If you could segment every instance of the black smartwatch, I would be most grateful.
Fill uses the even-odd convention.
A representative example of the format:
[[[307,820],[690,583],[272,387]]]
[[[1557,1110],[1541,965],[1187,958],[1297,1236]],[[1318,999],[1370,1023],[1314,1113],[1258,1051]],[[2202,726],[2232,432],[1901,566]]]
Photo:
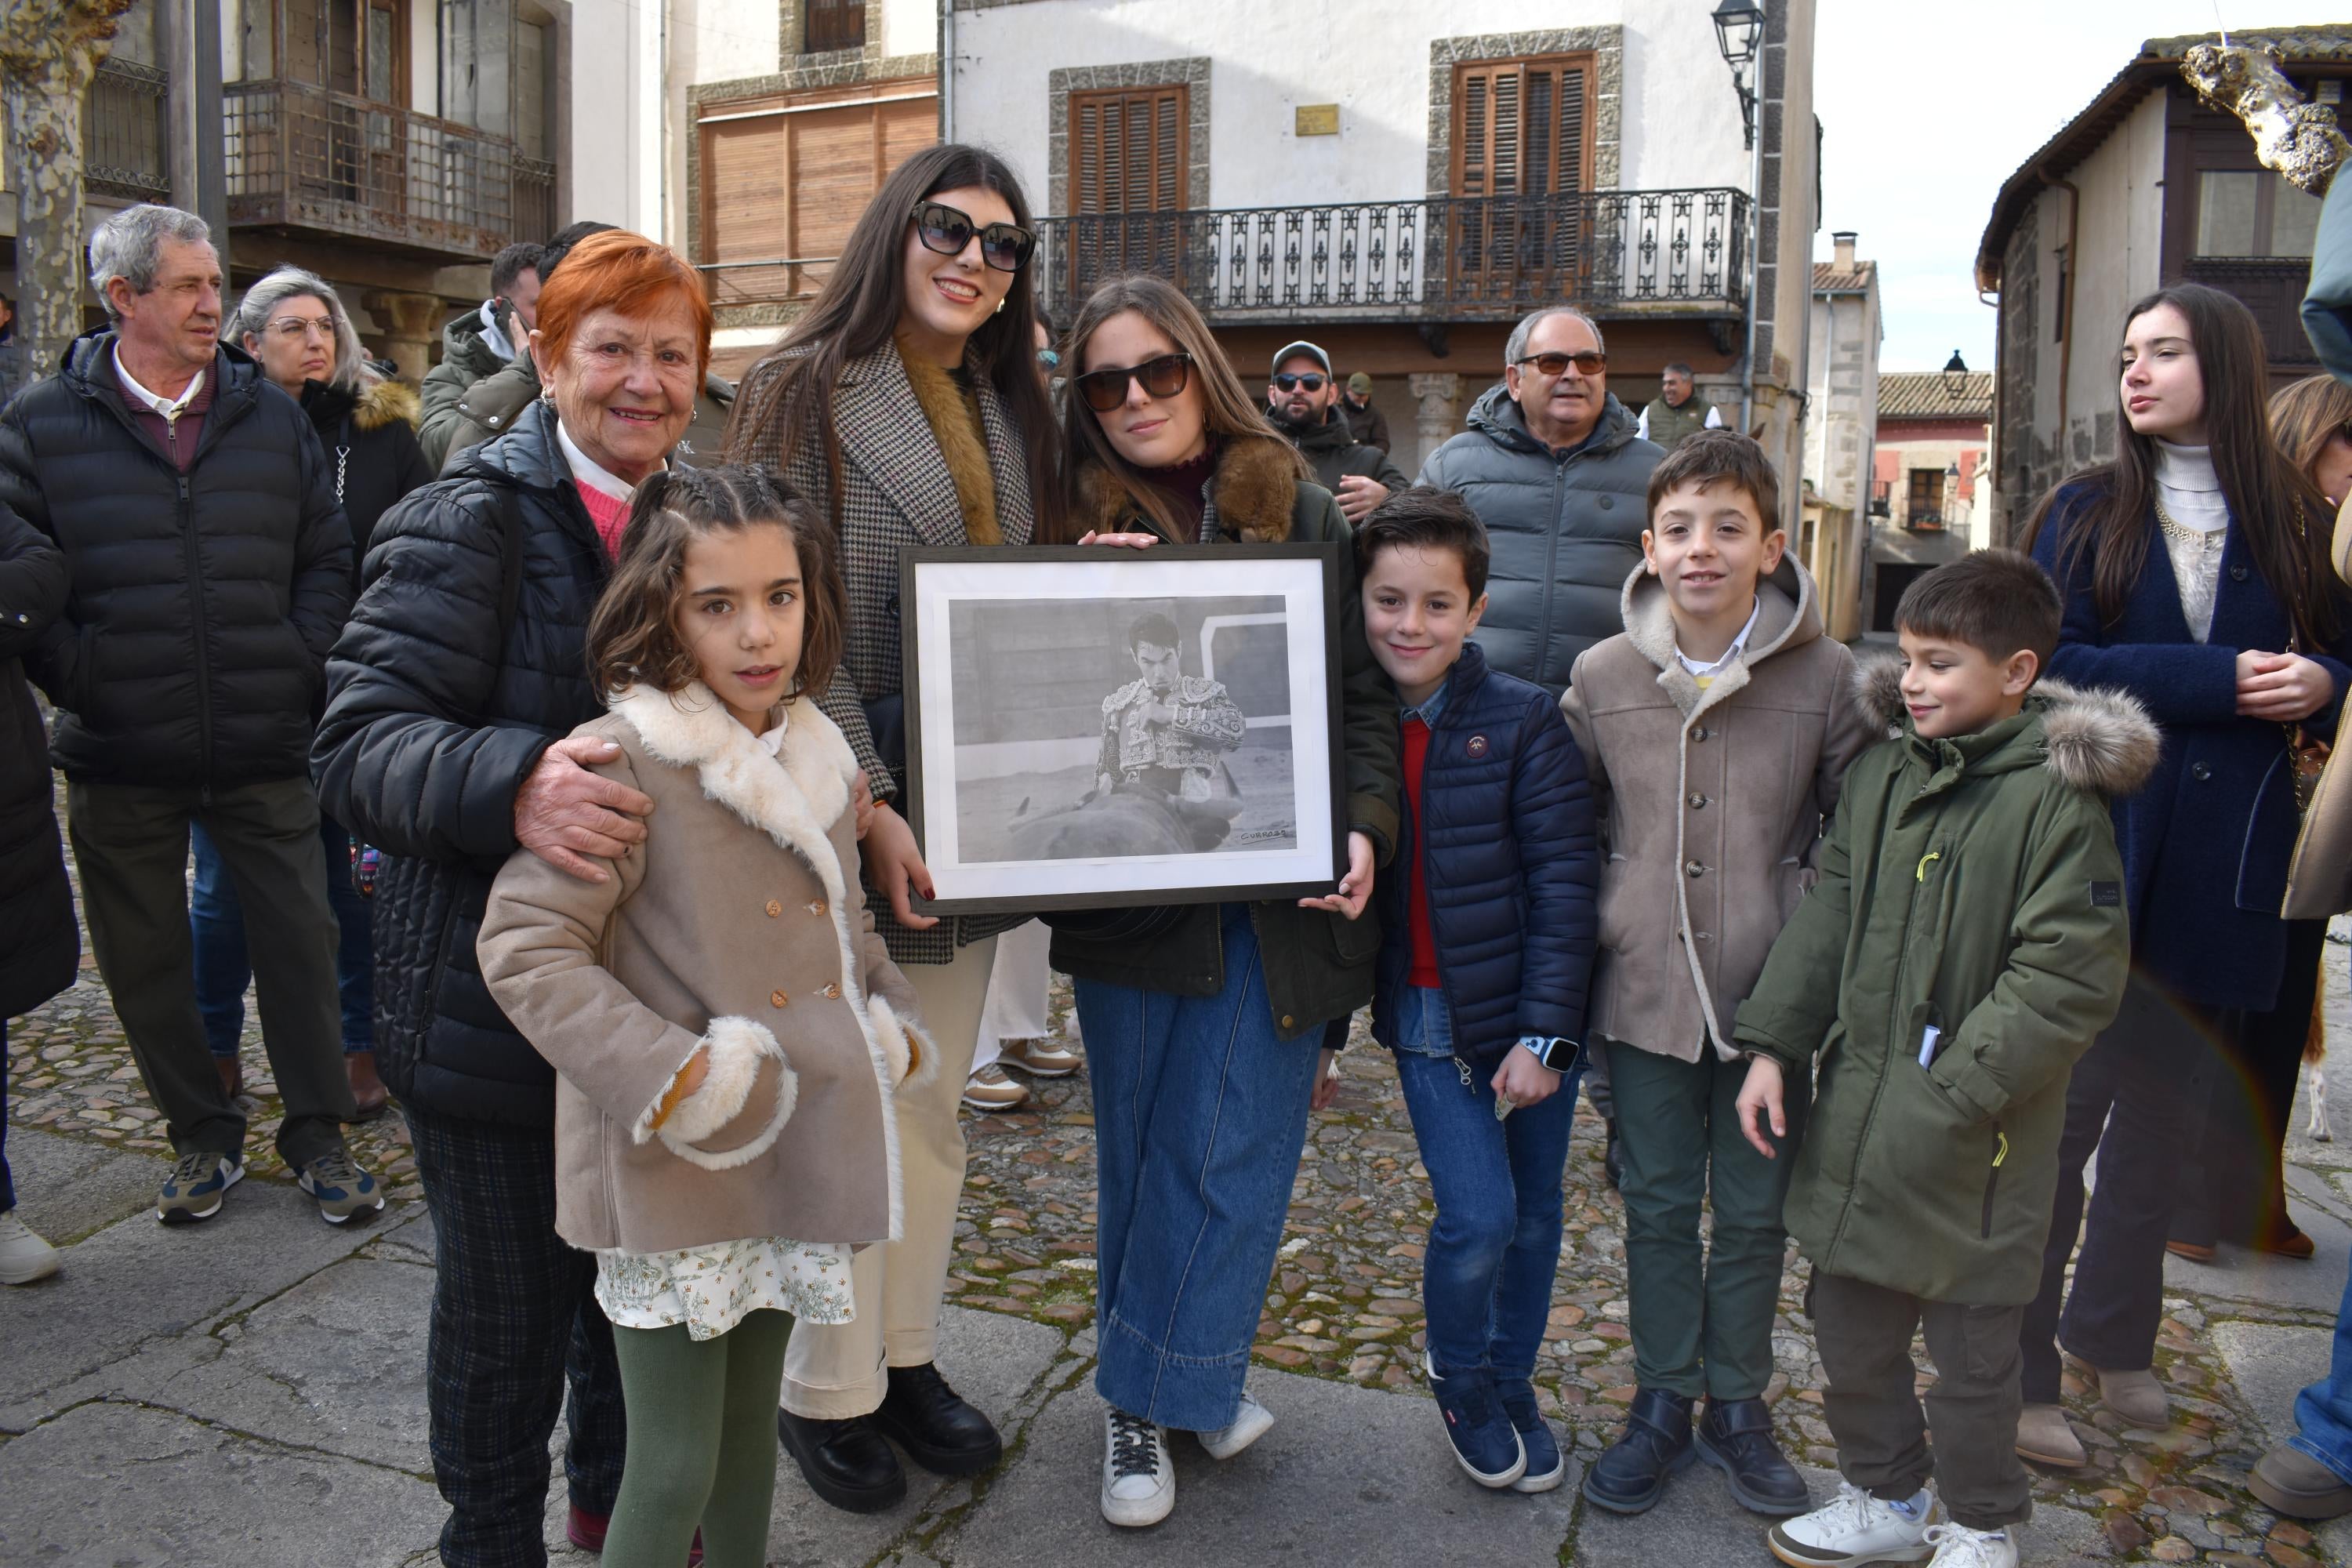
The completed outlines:
[[[1577,1043],[1563,1037],[1545,1037],[1529,1035],[1520,1037],[1516,1048],[1528,1049],[1548,1068],[1556,1072],[1565,1073],[1576,1064],[1581,1048]]]

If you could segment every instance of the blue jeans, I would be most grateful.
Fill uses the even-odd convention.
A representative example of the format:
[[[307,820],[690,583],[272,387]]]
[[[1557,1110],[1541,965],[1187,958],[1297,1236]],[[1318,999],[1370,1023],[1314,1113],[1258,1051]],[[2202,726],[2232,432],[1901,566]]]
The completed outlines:
[[[1288,1042],[1277,1038],[1255,930],[1245,905],[1223,908],[1223,990],[1212,998],[1174,995],[1079,978],[1073,986],[1088,1058],[1097,1145],[1097,1393],[1121,1411],[1182,1430],[1214,1431],[1234,1419],[1291,1196],[1318,1068],[1321,1030]]]
[[[215,1057],[236,1057],[244,1022],[244,995],[253,976],[236,890],[219,853],[199,823],[189,826],[195,873],[189,903],[196,1000],[207,1043]],[[320,814],[320,836],[325,853],[329,901],[339,928],[336,964],[344,1052],[351,1054],[372,1050],[373,953],[370,906],[352,886],[350,868],[351,834]]]
[[[2324,1379],[2301,1390],[2294,1405],[2299,1433],[2290,1440],[2290,1445],[2322,1463],[2348,1484],[2352,1484],[2352,1279],[2348,1279],[2336,1326],[2330,1370]]]
[[[1500,1122],[1494,1116],[1493,1068],[1465,1068],[1449,1050],[1432,1051],[1431,1043],[1452,1040],[1442,992],[1417,987],[1409,990],[1405,1012],[1421,1011],[1422,1019],[1401,1019],[1396,1068],[1437,1207],[1424,1258],[1423,1286],[1429,1352],[1440,1377],[1487,1368],[1507,1381],[1530,1379],[1546,1327],[1562,1237],[1562,1181],[1581,1068],[1570,1069],[1558,1091],[1537,1105],[1517,1107]]]

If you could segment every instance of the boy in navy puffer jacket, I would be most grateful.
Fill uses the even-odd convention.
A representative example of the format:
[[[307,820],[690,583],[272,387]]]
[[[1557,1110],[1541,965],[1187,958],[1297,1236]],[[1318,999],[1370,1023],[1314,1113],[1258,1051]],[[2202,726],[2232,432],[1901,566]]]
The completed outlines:
[[[1438,1209],[1423,1260],[1430,1378],[1458,1462],[1483,1487],[1539,1492],[1560,1485],[1565,1461],[1538,1407],[1530,1377],[1546,1323],[1562,1235],[1562,1176],[1578,1082],[1588,980],[1596,943],[1599,860],[1585,766],[1556,703],[1542,688],[1490,668],[1468,637],[1483,611],[1489,555],[1485,530],[1458,496],[1416,488],[1390,498],[1358,529],[1356,540],[1368,639],[1401,696],[1407,808],[1400,859],[1408,874],[1381,879],[1383,937],[1375,996],[1373,1035],[1391,1049]]]

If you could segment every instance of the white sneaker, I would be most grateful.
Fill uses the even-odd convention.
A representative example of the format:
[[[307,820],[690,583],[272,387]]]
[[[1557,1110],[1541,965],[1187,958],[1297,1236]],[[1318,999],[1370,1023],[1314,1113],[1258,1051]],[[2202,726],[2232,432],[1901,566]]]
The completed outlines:
[[[2017,1543],[2009,1530],[1980,1531],[1955,1524],[1941,1524],[1929,1528],[1925,1538],[1937,1548],[1929,1568],[2017,1568],[2020,1560]]]
[[[56,1274],[60,1267],[60,1256],[57,1249],[31,1229],[12,1210],[0,1215],[0,1284],[14,1285],[26,1284]]]
[[[1835,1500],[1814,1511],[1774,1525],[1768,1534],[1768,1546],[1781,1562],[1801,1568],[1855,1568],[1872,1563],[1923,1563],[1937,1550],[1932,1542],[1937,1507],[1926,1489],[1904,1507],[1874,1498],[1866,1490],[1841,1479]]]
[[[1102,1470],[1100,1506],[1105,1521],[1120,1527],[1138,1528],[1160,1523],[1172,1510],[1175,1493],[1175,1476],[1164,1433],[1156,1424],[1112,1408],[1106,1411],[1106,1450]]]
[[[1213,1459],[1225,1460],[1238,1455],[1260,1438],[1274,1424],[1276,1418],[1245,1390],[1242,1395],[1240,1407],[1234,1421],[1223,1428],[1198,1434],[1201,1446]]]

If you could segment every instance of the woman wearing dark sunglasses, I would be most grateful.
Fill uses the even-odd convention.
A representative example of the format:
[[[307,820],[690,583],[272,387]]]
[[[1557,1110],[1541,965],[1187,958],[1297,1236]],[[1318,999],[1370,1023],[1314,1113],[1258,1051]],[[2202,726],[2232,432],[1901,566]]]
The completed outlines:
[[[933,891],[910,829],[891,807],[904,755],[898,593],[899,551],[909,545],[1022,545],[1059,524],[1058,436],[1034,348],[1033,231],[1027,204],[1013,172],[992,153],[947,143],[914,153],[889,176],[857,223],[820,293],[781,345],[745,378],[728,437],[731,460],[760,462],[809,499],[835,522],[850,611],[847,649],[824,709],[842,728],[877,795],[874,821],[863,842],[865,881],[889,952],[914,986],[940,1060],[929,1085],[896,1101],[904,1215],[901,1240],[860,1251],[851,1270],[859,1310],[854,1323],[798,1330],[788,1351],[779,1423],[784,1443],[817,1496],[853,1512],[887,1508],[904,1497],[906,1480],[887,1436],[935,1473],[973,1475],[995,1464],[1002,1446],[989,1419],[954,1394],[932,1365],[939,1318],[966,1157],[957,1110],[974,1051],[997,934],[1028,917],[936,919],[913,914],[908,893]]]
[[[1172,1509],[1175,1485],[1164,1428],[1195,1431],[1212,1458],[1231,1458],[1264,1434],[1274,1418],[1244,1393],[1244,1380],[1311,1109],[1334,1093],[1323,1027],[1370,1001],[1378,924],[1357,920],[1397,833],[1399,779],[1395,701],[1366,644],[1352,549],[1342,549],[1339,596],[1350,867],[1335,895],[1317,899],[1054,918],[1053,967],[1073,974],[1097,1116],[1098,1391],[1108,1405],[1099,1505],[1112,1524],[1149,1526]],[[1078,543],[1254,545],[1351,539],[1331,494],[1307,480],[1300,456],[1265,423],[1191,303],[1166,281],[1134,277],[1102,285],[1074,322],[1064,367],[1074,376],[1065,407],[1071,533]]]

